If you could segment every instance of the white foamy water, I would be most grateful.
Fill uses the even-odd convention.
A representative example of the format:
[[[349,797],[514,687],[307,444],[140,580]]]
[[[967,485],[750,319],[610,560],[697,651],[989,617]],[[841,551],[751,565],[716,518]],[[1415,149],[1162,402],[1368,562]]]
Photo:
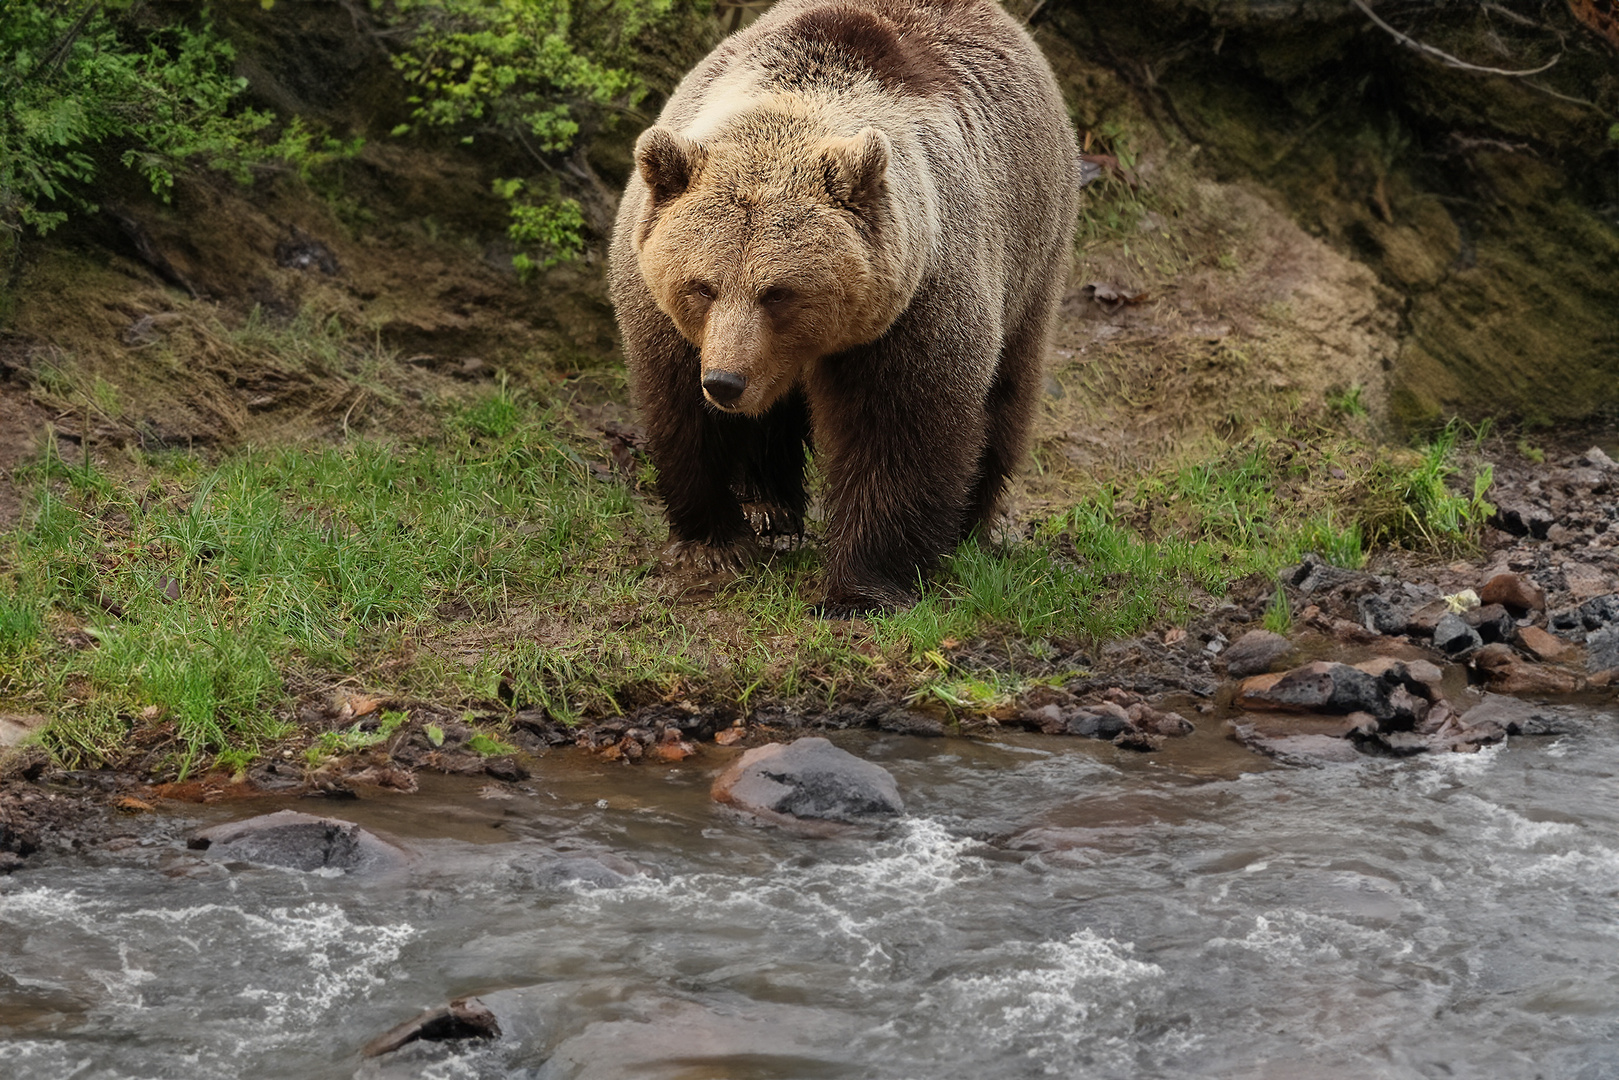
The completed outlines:
[[[671,769],[650,785],[645,771],[536,778],[529,792],[496,805],[468,793],[389,803],[396,832],[422,853],[411,872],[384,880],[204,866],[178,847],[94,866],[62,860],[0,881],[0,1074],[19,1080],[249,1077],[458,1080],[659,1077],[1087,1078],[1431,1078],[1619,1080],[1619,779],[1619,734],[1614,717],[1586,712],[1554,743],[1520,739],[1480,755],[1205,777],[1147,758],[1054,739],[1012,749],[862,736],[848,745],[894,770],[913,816],[873,833],[820,840],[752,826],[707,804],[704,769]],[[471,992],[484,997],[506,1032],[496,1043],[422,1044],[366,1064],[358,1048],[419,1011]],[[627,858],[649,872],[613,889],[518,870],[558,844]],[[505,843],[430,838],[457,814],[469,833],[497,823]]]

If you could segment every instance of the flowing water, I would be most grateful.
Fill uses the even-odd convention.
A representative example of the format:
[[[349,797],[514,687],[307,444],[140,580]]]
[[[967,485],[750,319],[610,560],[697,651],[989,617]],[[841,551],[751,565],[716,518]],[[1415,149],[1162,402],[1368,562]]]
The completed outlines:
[[[376,875],[315,874],[209,861],[182,846],[186,828],[276,808],[266,803],[204,808],[110,854],[44,864],[0,880],[0,1073],[10,1080],[132,1078],[889,1078],[1446,1078],[1588,1080],[1619,1076],[1619,717],[1603,708],[1568,708],[1565,733],[1462,755],[1317,768],[1272,768],[1206,729],[1157,756],[1035,736],[1001,743],[863,736],[840,741],[896,774],[909,815],[880,831],[824,838],[750,826],[706,800],[720,751],[679,767],[598,765],[563,753],[507,798],[484,798],[477,784],[438,780],[416,795],[297,806],[358,821],[412,851],[408,866]],[[389,1058],[361,1060],[364,1043],[421,1010],[477,993],[501,1019],[501,1040],[412,1044]],[[617,887],[563,879],[555,851],[612,853],[649,871]]]

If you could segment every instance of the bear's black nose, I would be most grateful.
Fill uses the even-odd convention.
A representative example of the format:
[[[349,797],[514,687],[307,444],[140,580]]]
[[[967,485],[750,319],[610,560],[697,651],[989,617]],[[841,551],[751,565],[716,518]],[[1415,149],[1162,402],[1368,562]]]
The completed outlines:
[[[704,375],[702,382],[703,388],[711,399],[721,405],[730,405],[740,397],[746,386],[746,377],[740,374],[724,371],[714,371]]]

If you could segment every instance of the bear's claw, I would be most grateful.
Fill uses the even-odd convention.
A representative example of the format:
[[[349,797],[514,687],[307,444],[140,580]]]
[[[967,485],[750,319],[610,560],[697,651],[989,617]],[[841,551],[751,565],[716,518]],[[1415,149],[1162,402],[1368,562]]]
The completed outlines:
[[[804,523],[801,516],[786,508],[768,503],[750,503],[745,505],[745,511],[750,525],[758,536],[765,538],[788,537],[802,538],[804,531]]]
[[[660,561],[667,569],[705,574],[740,573],[758,559],[758,549],[750,538],[719,545],[714,545],[693,541],[677,540],[668,545],[660,555]]]

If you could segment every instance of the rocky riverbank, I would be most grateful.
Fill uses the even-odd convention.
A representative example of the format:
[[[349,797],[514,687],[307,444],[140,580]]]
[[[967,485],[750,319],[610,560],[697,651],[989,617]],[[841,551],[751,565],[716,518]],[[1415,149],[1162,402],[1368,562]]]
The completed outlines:
[[[561,724],[542,709],[522,709],[510,717],[508,742],[491,745],[453,708],[429,702],[327,694],[303,701],[300,724],[373,735],[365,748],[311,762],[289,750],[271,753],[242,774],[155,785],[133,772],[59,770],[38,749],[13,748],[0,771],[0,869],[15,869],[40,850],[77,850],[136,830],[131,820],[169,801],[208,803],[274,794],[341,799],[415,790],[418,771],[487,776],[497,786],[525,781],[548,754],[586,754],[625,766],[690,760],[719,769],[739,751],[815,732],[866,727],[899,734],[993,739],[1008,729],[1109,741],[1122,750],[1149,752],[1209,724],[1256,752],[1292,764],[1352,761],[1360,755],[1468,752],[1512,736],[1556,733],[1537,705],[1561,699],[1613,700],[1619,678],[1619,466],[1599,447],[1499,465],[1493,490],[1496,512],[1472,557],[1439,563],[1392,552],[1355,571],[1308,557],[1270,581],[1251,581],[1180,626],[1047,659],[1046,669],[1078,672],[1061,682],[1039,679],[1015,700],[978,713],[879,698],[770,700],[748,705],[678,698],[577,725]],[[987,642],[962,642],[958,654],[988,665],[1005,659]],[[1285,635],[1259,625],[1279,612],[1278,589],[1292,622]],[[13,718],[6,729],[12,739],[26,736],[29,718]]]

